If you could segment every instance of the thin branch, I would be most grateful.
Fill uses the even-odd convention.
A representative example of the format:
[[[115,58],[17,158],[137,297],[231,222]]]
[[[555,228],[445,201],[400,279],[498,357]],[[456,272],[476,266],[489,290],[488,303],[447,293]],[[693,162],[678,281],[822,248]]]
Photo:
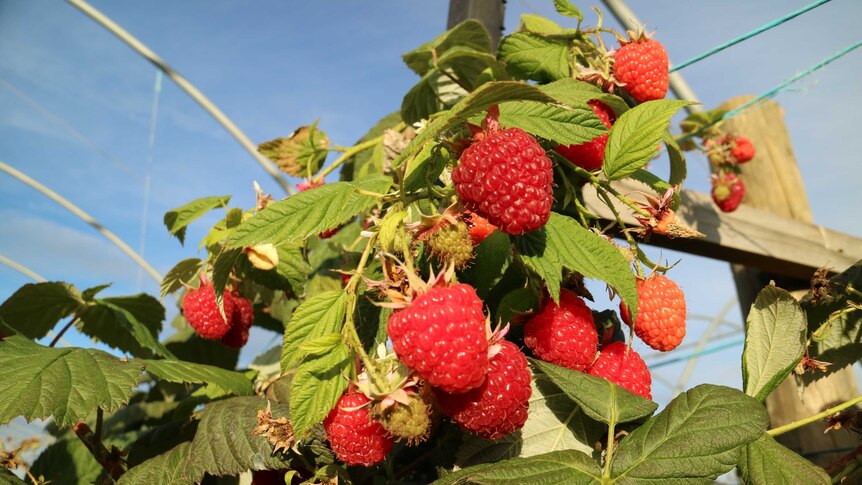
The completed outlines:
[[[862,394],[852,399],[814,415],[788,424],[777,428],[771,429],[767,431],[770,435],[775,436],[785,433],[825,418],[845,409],[849,408],[862,401]]]
[[[74,324],[78,321],[78,316],[73,316],[70,320],[55,336],[49,345],[49,347],[53,347],[59,342],[61,338],[68,329]]]

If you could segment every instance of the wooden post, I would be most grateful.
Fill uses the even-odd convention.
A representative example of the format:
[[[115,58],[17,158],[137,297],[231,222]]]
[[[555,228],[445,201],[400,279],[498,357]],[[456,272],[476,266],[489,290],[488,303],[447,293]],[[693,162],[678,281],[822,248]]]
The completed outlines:
[[[500,41],[504,27],[505,9],[505,0],[450,0],[447,28],[451,28],[465,20],[470,19],[474,19],[478,21],[483,25],[490,35],[492,48],[495,50]]]
[[[783,111],[778,104],[770,101],[759,107],[750,110],[725,122],[722,126],[727,132],[748,137],[756,148],[756,157],[744,166],[742,178],[746,185],[746,193],[742,204],[772,212],[785,217],[811,223],[813,219],[788,132],[784,123]],[[849,366],[808,387],[800,401],[794,376],[790,376],[767,398],[766,405],[772,427],[777,427],[820,412],[824,409],[859,395],[853,368]],[[845,430],[834,431],[824,434],[825,425],[820,421],[777,437],[779,442],[800,453],[814,453],[858,445],[858,439]],[[744,320],[758,292],[772,279],[781,287],[790,290],[798,290],[797,297],[801,296],[809,285],[808,281],[782,278],[740,265],[732,265]],[[822,466],[828,464],[844,454],[844,452],[810,455],[809,460]],[[750,95],[729,100],[719,107],[730,110],[750,100]],[[823,261],[822,265],[828,265],[830,261]]]

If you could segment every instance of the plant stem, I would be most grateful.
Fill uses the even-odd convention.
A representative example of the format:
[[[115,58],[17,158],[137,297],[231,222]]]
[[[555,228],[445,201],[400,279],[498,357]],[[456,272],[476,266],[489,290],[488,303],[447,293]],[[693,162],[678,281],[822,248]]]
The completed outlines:
[[[597,192],[607,205],[612,212],[622,232],[631,248],[637,252],[639,248],[636,242],[628,231],[619,214],[605,191],[598,186],[596,186]],[[643,277],[644,273],[636,253],[634,256],[634,260],[638,276]]]
[[[66,331],[74,324],[78,321],[78,315],[72,317],[68,323],[57,333],[52,341],[49,345],[49,347],[54,347],[59,341]]]
[[[587,179],[593,186],[602,188],[626,205],[630,207],[636,213],[644,217],[651,217],[650,214],[640,207],[633,201],[627,197],[621,194],[615,189],[611,185],[610,181],[601,179],[594,174],[574,164],[563,156],[554,156],[554,159],[567,165],[566,166],[579,175]]]
[[[100,445],[102,438],[103,416],[103,409],[99,406],[97,409],[96,427],[94,432],[95,436],[94,441],[96,445]]]
[[[378,374],[365,350],[356,328],[354,316],[357,302],[357,297],[356,290],[374,245],[378,233],[373,233],[369,238],[368,242],[363,252],[355,273],[348,282],[345,290],[348,295],[347,313],[344,327],[347,332],[346,337],[350,346],[355,349],[371,379],[376,386],[382,388],[385,382]]]
[[[856,397],[843,403],[812,416],[788,424],[780,427],[768,430],[767,433],[773,436],[776,436],[801,427],[827,417],[852,406],[862,401],[862,394]]]
[[[605,462],[602,477],[609,479],[611,476],[611,466],[614,448],[616,416],[612,411],[609,421],[608,439],[607,450],[605,456]]]
[[[324,179],[329,174],[345,162],[356,154],[362,151],[372,147],[383,140],[383,135],[379,136],[353,146],[345,150],[339,158],[319,172],[314,178],[315,180],[320,181]]]

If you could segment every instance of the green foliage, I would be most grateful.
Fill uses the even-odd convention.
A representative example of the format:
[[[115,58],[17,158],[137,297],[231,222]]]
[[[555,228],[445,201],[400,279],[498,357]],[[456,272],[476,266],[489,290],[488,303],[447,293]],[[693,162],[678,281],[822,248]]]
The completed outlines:
[[[326,158],[329,142],[325,133],[317,128],[318,121],[315,121],[311,126],[302,126],[286,138],[277,138],[259,145],[258,151],[272,161],[283,171],[293,176],[310,176],[319,170],[321,165]]]
[[[304,301],[293,313],[285,328],[281,360],[283,371],[287,371],[302,358],[301,344],[315,339],[326,334],[338,332],[343,324],[346,310],[346,294],[341,291],[332,291],[319,294]]]
[[[567,0],[553,0],[554,6],[558,13],[564,16],[574,18],[578,20],[579,22],[583,20],[583,16],[579,9],[578,9]]]
[[[165,274],[160,286],[160,294],[162,298],[182,288],[184,283],[188,283],[195,278],[203,265],[204,261],[198,258],[189,258],[179,262]]]
[[[641,104],[623,113],[613,125],[608,138],[605,154],[603,170],[608,179],[613,180],[622,178],[643,167],[655,156],[660,143],[663,139],[671,118],[682,107],[692,104],[692,102],[679,100],[656,100]]]
[[[0,305],[0,319],[8,326],[20,334],[33,339],[43,338],[57,323],[61,319],[71,315],[83,307],[84,301],[79,290],[72,285],[61,282],[44,282],[24,285]]]
[[[518,127],[536,135],[564,145],[579,144],[589,141],[606,133],[607,130],[602,122],[585,102],[575,107],[567,108],[529,101],[523,101],[503,104],[500,108],[500,125],[506,127]]]
[[[468,19],[442,34],[429,43],[424,44],[418,48],[403,55],[402,57],[406,65],[420,76],[424,75],[433,68],[433,58],[435,54],[439,57],[447,52],[451,48],[456,47],[472,51],[489,53],[491,49],[490,40],[487,32],[477,20]]]
[[[154,354],[164,357],[175,357],[158,339],[165,316],[164,307],[153,297],[142,293],[133,296],[109,298],[94,300],[80,312],[80,331],[110,346],[139,357],[148,357]]]
[[[613,287],[621,296],[632,313],[632,318],[636,319],[637,311],[637,293],[634,276],[626,259],[613,243],[581,226],[570,218],[552,212],[549,222],[541,229],[513,238],[514,245],[526,265],[537,273],[546,283],[551,296],[558,302],[563,268],[581,273],[586,277],[601,279]]]
[[[758,295],[749,313],[746,325],[746,337],[742,360],[743,388],[747,394],[762,401],[787,377],[801,360],[806,347],[806,322],[805,315],[796,299],[788,292],[774,286],[767,286]]]
[[[716,478],[732,469],[739,459],[740,448],[761,436],[767,427],[766,411],[757,401],[737,390],[725,387],[705,384],[696,387],[678,396],[660,413],[654,416],[622,439],[612,465],[612,476],[620,483],[655,483],[660,480],[699,481]]]
[[[742,479],[747,485],[789,485],[802,483],[813,485],[830,485],[832,481],[822,468],[816,466],[806,459],[777,442],[768,434],[764,433],[756,440],[746,445],[741,454],[738,466]]]
[[[531,359],[532,364],[545,375],[565,394],[582,408],[585,414],[593,419],[606,424],[634,421],[652,415],[657,408],[657,404],[649,400],[636,395],[605,379],[596,377],[535,359]]]
[[[226,207],[231,197],[229,196],[210,196],[197,199],[189,203],[167,212],[164,217],[164,223],[170,234],[177,237],[182,244],[184,244],[185,234],[188,224],[201,217],[210,211],[220,207]]]
[[[17,397],[0,401],[0,424],[4,424],[21,415],[29,420],[53,417],[58,426],[70,426],[86,418],[88,414],[98,407],[110,412],[127,402],[141,377],[142,364],[118,359],[105,352],[93,349],[71,348],[51,348],[38,345],[20,336],[12,336],[0,342],[0,395]]]
[[[503,38],[498,49],[498,57],[506,63],[507,69],[512,76],[518,79],[525,79],[545,83],[570,77],[569,58],[569,51],[566,42],[546,38],[542,36],[526,32],[518,32]]]
[[[343,342],[337,342],[336,346],[329,352],[322,355],[308,355],[297,369],[292,381],[290,397],[291,420],[297,436],[302,437],[314,426],[320,423],[329,413],[347,387],[349,378],[354,371],[354,359],[350,352]]]
[[[491,484],[500,485],[519,485],[528,483],[586,485],[597,485],[601,483],[601,471],[596,463],[586,454],[573,450],[561,450],[525,458],[519,458],[468,468],[447,476],[433,483],[433,485]]]
[[[281,201],[274,203],[236,228],[227,241],[228,248],[238,248],[268,243],[278,246],[300,240],[323,231],[336,228],[377,203],[379,197],[358,192],[386,193],[392,182],[390,178],[381,176],[374,176],[352,182],[338,182],[302,192]]]
[[[227,394],[241,395],[249,395],[253,394],[252,383],[243,373],[226,370],[218,367],[175,360],[166,360],[141,360],[147,372],[157,379],[169,382],[182,383],[193,383],[213,385],[219,388]]]

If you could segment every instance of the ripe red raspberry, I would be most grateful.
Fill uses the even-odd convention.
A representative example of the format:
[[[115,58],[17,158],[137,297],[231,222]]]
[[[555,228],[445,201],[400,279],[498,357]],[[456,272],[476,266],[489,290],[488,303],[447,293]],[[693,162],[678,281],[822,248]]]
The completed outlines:
[[[747,137],[740,136],[735,139],[735,143],[733,143],[731,148],[730,153],[737,163],[741,164],[750,161],[755,155],[755,147]]]
[[[183,299],[182,312],[187,321],[202,338],[216,340],[222,338],[230,329],[230,318],[234,310],[234,302],[227,292],[223,298],[223,307],[227,321],[223,318],[217,306],[214,287],[209,283],[202,283],[198,289],[189,291]]]
[[[711,195],[718,208],[724,212],[732,212],[737,209],[744,197],[745,191],[745,186],[742,180],[738,178],[736,174],[722,171],[717,175],[711,175],[712,188]]]
[[[254,321],[254,310],[251,301],[243,297],[236,292],[231,293],[225,293],[225,299],[231,298],[234,304],[230,319],[230,329],[220,340],[222,344],[232,348],[241,348],[247,343],[249,336],[249,331]]]
[[[398,358],[408,367],[433,386],[451,393],[462,393],[478,387],[484,382],[488,367],[488,345],[483,304],[472,286],[465,284],[458,284],[450,287],[435,287],[415,299],[410,305],[391,314],[387,325],[388,333]]]
[[[484,137],[480,134],[462,154],[458,166],[452,171],[452,179],[461,201],[466,208],[477,213],[508,234],[521,234],[542,227],[548,220],[553,199],[553,170],[551,162],[544,150],[532,136],[517,127],[497,131],[491,130]]]
[[[659,41],[641,35],[626,42],[621,42],[621,46],[615,54],[614,68],[614,76],[619,82],[624,83],[624,87],[638,103],[665,98],[669,83],[668,70],[669,63],[667,52]]]
[[[531,374],[528,368],[526,357],[513,343],[504,340],[499,342],[501,349],[491,360],[486,380],[482,386],[463,394],[448,394],[435,389],[435,394],[442,411],[461,427],[487,439],[496,440],[521,428],[527,419],[531,392]]]
[[[677,347],[682,341],[686,332],[686,304],[683,292],[673,281],[663,275],[654,275],[646,279],[637,278],[638,302],[638,313],[635,328],[636,335],[653,349],[661,351],[669,351]],[[631,325],[629,312],[625,304],[621,302],[620,309],[621,317],[626,324]]]
[[[602,169],[605,150],[608,137],[608,132],[602,135],[582,144],[565,146],[561,145],[556,146],[556,151],[574,164],[589,171]],[[598,100],[590,100],[588,104],[609,130],[616,119],[616,114],[610,107]]]
[[[524,343],[539,359],[572,369],[584,372],[595,361],[598,345],[598,335],[591,311],[579,296],[569,290],[560,290],[560,305],[556,304],[552,299],[548,298],[540,312],[531,318],[524,326]]]
[[[393,441],[380,424],[372,420],[368,404],[371,400],[362,393],[355,390],[348,390],[339,399],[336,405],[325,419],[323,423],[332,450],[340,460],[349,465],[357,465],[370,466],[383,460],[393,445]]]
[[[633,393],[651,400],[651,376],[645,363],[639,355],[633,349],[629,349],[624,342],[614,342],[602,348],[599,357],[589,370],[589,374],[606,379],[624,388]]]
[[[488,220],[474,212],[465,211],[469,228],[469,231],[473,247],[477,246],[487,237],[497,229],[497,227],[489,223]]]

